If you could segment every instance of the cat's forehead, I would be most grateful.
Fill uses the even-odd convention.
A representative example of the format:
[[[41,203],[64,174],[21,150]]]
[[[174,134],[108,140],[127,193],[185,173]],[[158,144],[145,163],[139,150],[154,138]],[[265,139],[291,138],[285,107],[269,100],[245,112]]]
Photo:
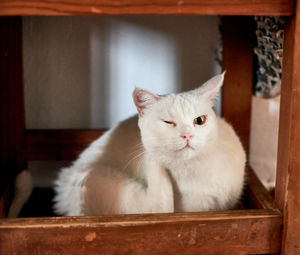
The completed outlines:
[[[167,96],[163,98],[161,106],[161,111],[174,116],[180,115],[201,114],[205,114],[205,112],[212,108],[208,101],[200,96],[194,94],[188,93],[182,93],[180,94],[172,94]]]

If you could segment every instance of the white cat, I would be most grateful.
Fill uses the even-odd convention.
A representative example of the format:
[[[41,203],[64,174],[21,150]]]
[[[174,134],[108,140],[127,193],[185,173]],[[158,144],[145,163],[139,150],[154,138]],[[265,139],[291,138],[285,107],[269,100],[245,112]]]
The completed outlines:
[[[174,95],[159,96],[138,88],[133,91],[133,98],[139,114],[120,123],[89,146],[69,168],[63,168],[56,183],[55,209],[58,214],[69,215],[87,215],[162,212],[199,211],[231,209],[239,199],[244,185],[244,173],[246,157],[240,141],[231,126],[222,119],[216,116],[212,109],[216,95],[223,83],[224,74],[213,77],[198,89]]]

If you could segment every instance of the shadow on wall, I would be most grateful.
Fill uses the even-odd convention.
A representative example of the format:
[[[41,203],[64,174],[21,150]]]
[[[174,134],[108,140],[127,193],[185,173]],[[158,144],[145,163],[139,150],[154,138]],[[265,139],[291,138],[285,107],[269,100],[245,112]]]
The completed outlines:
[[[176,17],[142,16],[127,17],[25,17],[23,24],[24,68],[26,111],[26,122],[27,128],[100,128],[115,125],[118,121],[136,113],[131,94],[136,85],[159,94],[164,94],[192,89],[198,86],[215,74],[221,72],[220,68],[214,60],[214,51],[218,47],[220,38],[218,30],[219,17]]]

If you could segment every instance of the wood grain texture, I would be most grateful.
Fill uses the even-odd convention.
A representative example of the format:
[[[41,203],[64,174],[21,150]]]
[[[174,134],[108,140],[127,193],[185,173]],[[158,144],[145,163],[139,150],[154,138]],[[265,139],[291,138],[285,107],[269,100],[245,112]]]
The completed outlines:
[[[300,213],[300,127],[300,50],[300,2],[297,0],[297,12],[295,16],[287,20],[285,26],[283,65],[280,111],[279,130],[278,155],[277,164],[277,175],[275,193],[275,205],[283,212],[284,218],[282,253],[288,255],[300,254],[300,247],[299,243],[300,231],[300,223],[299,219]]]
[[[108,14],[112,15],[137,14],[177,14],[212,15],[292,15],[293,11],[293,0],[209,0],[211,1],[203,0],[123,0],[87,0],[83,1],[79,0],[32,0],[0,0],[0,15],[99,15]]]
[[[13,183],[15,176],[26,167],[24,153],[24,109],[23,86],[22,57],[22,27],[21,18],[6,17],[8,18],[1,17],[0,20],[0,196],[1,196],[9,183]],[[1,205],[7,204],[2,199]],[[7,211],[7,208],[2,208],[1,211]],[[1,198],[3,199],[7,196]]]
[[[223,17],[223,68],[226,72],[222,93],[222,116],[230,123],[231,123],[241,140],[246,151],[249,151],[250,126],[251,112],[251,103],[253,83],[253,63],[254,55],[253,51],[254,41],[254,25],[253,17]]]
[[[26,148],[26,158],[29,160],[75,160],[82,151],[93,141],[100,137],[104,132],[103,130],[40,130],[27,130],[25,134]]]
[[[258,254],[279,252],[280,246],[280,241],[282,218],[279,212],[274,210],[251,210],[245,211],[211,212],[164,214],[129,215],[82,217],[38,218],[0,220],[0,255],[17,254],[27,255],[58,254],[151,254],[240,254]]]

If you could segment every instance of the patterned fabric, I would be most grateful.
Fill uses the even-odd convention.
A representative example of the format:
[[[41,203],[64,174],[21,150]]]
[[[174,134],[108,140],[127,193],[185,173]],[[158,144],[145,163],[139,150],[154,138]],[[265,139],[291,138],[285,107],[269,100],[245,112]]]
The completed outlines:
[[[254,50],[258,60],[257,77],[257,83],[255,87],[255,95],[259,97],[268,98],[274,97],[280,93],[281,82],[282,66],[283,45],[284,31],[284,19],[281,17],[268,17],[256,16],[255,18],[257,25],[256,35],[257,37],[257,46]]]

